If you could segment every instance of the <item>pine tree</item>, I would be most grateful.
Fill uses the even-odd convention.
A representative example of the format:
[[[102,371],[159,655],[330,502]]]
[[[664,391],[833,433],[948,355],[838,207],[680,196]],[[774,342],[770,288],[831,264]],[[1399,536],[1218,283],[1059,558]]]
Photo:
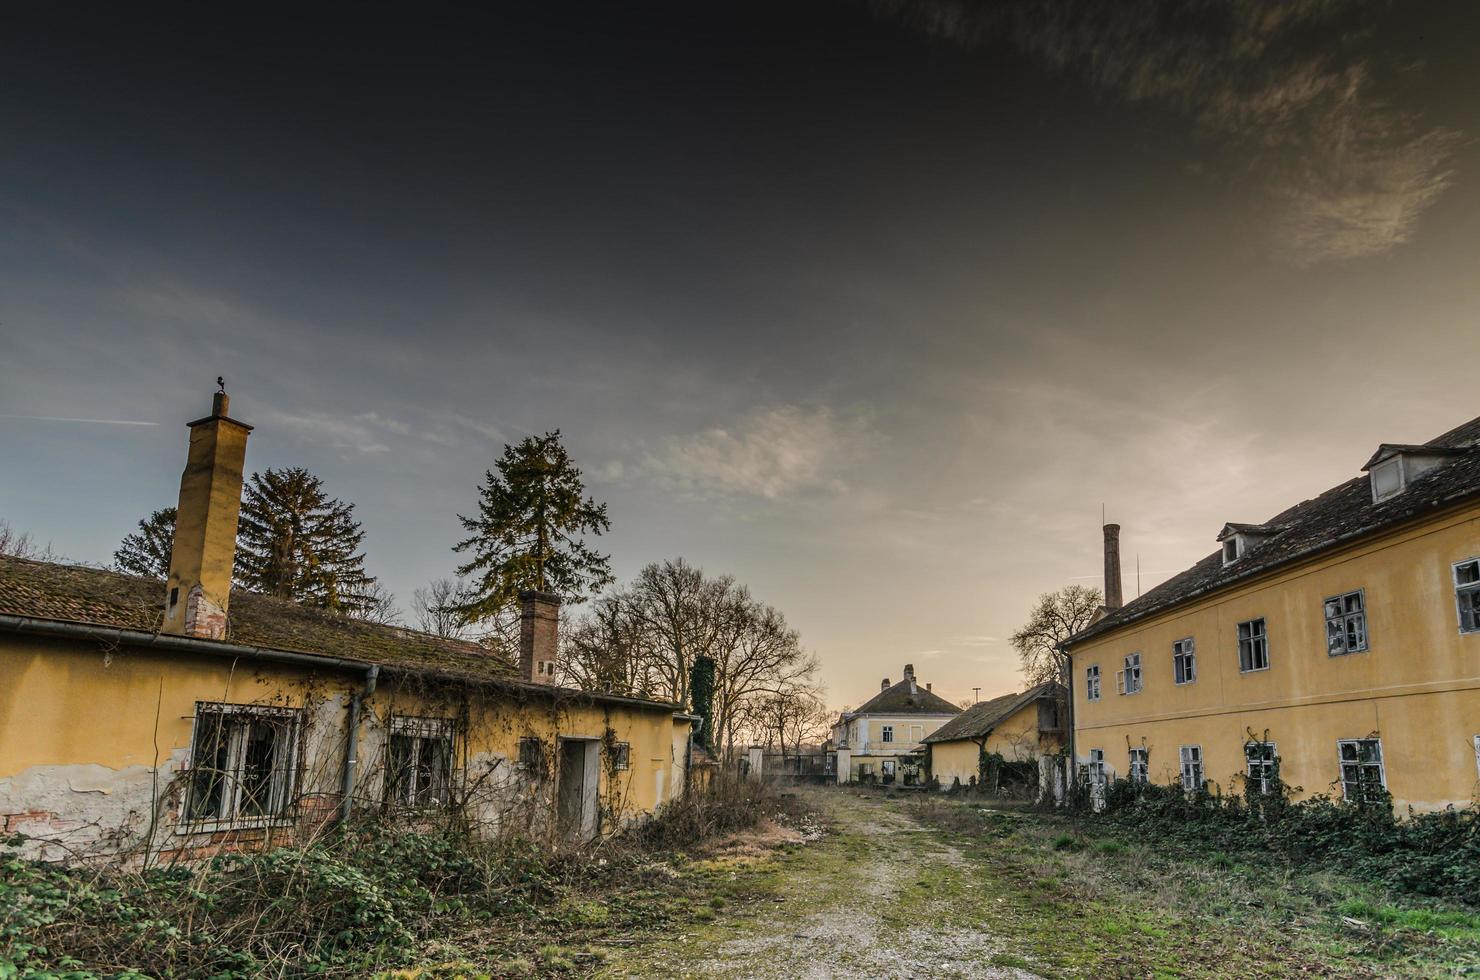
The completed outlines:
[[[516,446],[507,446],[481,488],[477,517],[458,516],[470,536],[453,547],[456,552],[471,552],[471,559],[456,570],[458,575],[472,577],[468,598],[456,608],[467,622],[491,619],[512,608],[520,591],[527,589],[555,592],[570,601],[579,601],[613,581],[608,558],[585,545],[582,534],[599,535],[610,528],[605,506],[586,496],[580,470],[573,466],[556,430],[539,437],[527,437]]]
[[[354,506],[326,496],[320,479],[301,467],[255,473],[245,488],[238,533],[235,576],[245,588],[308,605],[351,614],[364,614],[375,580],[363,571],[364,555],[358,551],[364,533],[353,517]]]
[[[138,522],[138,532],[125,537],[114,555],[114,565],[117,570],[128,573],[163,580],[168,576],[177,516],[176,507],[168,507],[156,511]]]

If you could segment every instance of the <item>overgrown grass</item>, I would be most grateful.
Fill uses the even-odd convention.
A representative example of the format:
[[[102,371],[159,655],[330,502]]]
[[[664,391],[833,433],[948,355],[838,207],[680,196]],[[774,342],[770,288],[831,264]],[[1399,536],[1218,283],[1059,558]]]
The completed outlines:
[[[209,976],[222,978],[285,975],[355,976],[435,962],[472,963],[474,974],[511,976],[570,971],[599,957],[573,943],[679,916],[714,916],[711,908],[689,906],[682,849],[702,846],[708,837],[746,828],[788,810],[787,803],[757,784],[725,782],[711,794],[672,803],[647,825],[587,847],[562,847],[520,838],[477,840],[459,831],[417,832],[374,821],[305,845],[229,855],[190,865],[138,870],[121,867],[60,866],[20,859],[8,848],[0,852],[0,976]]]

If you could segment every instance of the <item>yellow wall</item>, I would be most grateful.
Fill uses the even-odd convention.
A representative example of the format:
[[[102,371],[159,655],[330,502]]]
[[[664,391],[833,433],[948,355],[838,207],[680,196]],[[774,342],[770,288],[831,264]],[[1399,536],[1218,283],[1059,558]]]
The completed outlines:
[[[1036,701],[1025,705],[996,725],[986,738],[985,751],[1001,755],[1004,760],[1011,762],[1031,761],[1043,755],[1057,753],[1061,747],[1061,740],[1055,735],[1048,734],[1041,736],[1038,731],[1038,706]],[[972,777],[978,776],[982,748],[976,740],[961,739],[948,742],[933,743],[931,747],[931,772],[944,788],[948,788],[957,778],[962,785],[968,785]]]
[[[362,686],[364,677],[351,673],[309,675],[298,668],[219,657],[123,648],[109,652],[96,645],[0,633],[0,820],[6,829],[59,836],[83,845],[121,827],[126,836],[147,834],[151,813],[159,814],[155,829],[172,828],[183,788],[197,700],[304,708],[297,796],[324,798],[330,811],[340,795],[349,694]],[[509,809],[524,806],[524,822],[548,821],[554,778],[537,779],[516,769],[519,738],[532,735],[548,741],[553,759],[555,736],[630,743],[629,769],[616,771],[603,747],[599,793],[606,829],[652,811],[674,787],[676,728],[671,712],[536,693],[495,693],[486,688],[430,688],[413,680],[385,677],[363,710],[355,800],[372,807],[381,801],[388,720],[393,714],[455,718],[459,724],[457,763],[475,816],[496,829]]]
[[[973,778],[978,778],[981,749],[976,742],[968,740],[957,740],[952,742],[934,743],[931,747],[931,775],[940,781],[942,788],[950,788],[957,779],[962,786],[970,785]]]
[[[1147,745],[1151,780],[1168,783],[1177,775],[1181,745],[1201,745],[1207,778],[1226,790],[1242,790],[1243,745],[1251,733],[1276,743],[1284,781],[1308,794],[1338,792],[1337,740],[1380,735],[1388,787],[1399,808],[1433,809],[1472,801],[1478,774],[1473,738],[1480,733],[1480,634],[1459,634],[1451,568],[1453,563],[1480,555],[1480,507],[1471,507],[1407,530],[1383,536],[1254,581],[1072,648],[1077,758],[1082,762],[1097,747],[1114,773],[1125,775],[1129,746]],[[1327,655],[1324,599],[1358,589],[1365,590],[1369,650],[1335,657]],[[1267,619],[1270,669],[1240,673],[1236,624],[1257,617]],[[1185,686],[1173,684],[1172,642],[1190,636],[1196,642],[1197,680]],[[1119,696],[1115,677],[1127,653],[1142,653],[1144,691]],[[1085,700],[1085,669],[1100,665],[1102,698],[1096,703]]]

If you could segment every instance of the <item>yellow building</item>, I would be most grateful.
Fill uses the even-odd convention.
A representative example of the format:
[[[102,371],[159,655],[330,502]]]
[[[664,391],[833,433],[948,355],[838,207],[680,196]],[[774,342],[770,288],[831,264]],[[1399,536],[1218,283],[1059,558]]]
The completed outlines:
[[[1060,714],[1064,691],[1061,685],[1045,682],[1021,693],[1007,694],[972,706],[944,724],[924,740],[929,747],[930,773],[944,791],[957,784],[966,786],[982,782],[985,759],[993,755],[1010,764],[1034,763],[1039,785],[1046,785],[1047,761],[1062,750],[1064,729]]]
[[[182,479],[177,533],[167,583],[91,568],[0,557],[0,828],[30,836],[29,853],[50,857],[99,853],[195,855],[305,834],[358,811],[388,811],[425,822],[446,813],[489,834],[504,829],[589,837],[642,817],[684,790],[690,719],[670,704],[559,688],[553,685],[559,597],[525,593],[517,669],[478,644],[357,620],[230,588],[248,426],[228,418],[226,396],[218,394],[212,415],[191,424],[189,461]]]
[[[1114,776],[1242,793],[1249,784],[1263,789],[1274,774],[1299,797],[1322,793],[1358,799],[1384,787],[1399,809],[1429,810],[1472,803],[1480,776],[1480,418],[1422,445],[1381,445],[1360,476],[1257,525],[1228,523],[1218,536],[1219,550],[1129,604],[1113,609],[1064,645],[1072,663],[1073,756],[1093,785]]]
[[[832,743],[836,753],[836,778],[840,783],[859,780],[914,785],[925,780],[922,768],[925,738],[962,711],[957,706],[933,693],[929,682],[921,686],[917,681],[912,663],[904,666],[904,679],[895,684],[883,678],[879,693],[855,711],[843,713],[833,727]]]

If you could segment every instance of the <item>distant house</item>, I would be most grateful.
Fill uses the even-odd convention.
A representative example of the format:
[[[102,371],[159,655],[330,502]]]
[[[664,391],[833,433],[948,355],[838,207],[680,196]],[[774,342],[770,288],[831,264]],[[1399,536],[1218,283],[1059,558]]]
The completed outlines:
[[[486,834],[508,829],[589,838],[643,817],[684,789],[691,717],[667,703],[560,688],[554,682],[560,598],[540,592],[524,593],[517,665],[479,644],[366,622],[231,588],[248,427],[228,416],[226,395],[218,393],[211,415],[192,423],[167,582],[96,569],[0,557],[0,830],[27,834],[26,853],[46,857],[112,854],[192,857],[295,838],[359,813],[407,814],[421,822],[442,811]]]
[[[843,713],[833,728],[833,746],[837,753],[839,779],[911,784],[923,781],[918,752],[929,735],[960,712],[960,708],[932,692],[930,683],[921,687],[916,680],[913,664],[904,666],[904,680],[892,685],[888,678],[883,679],[880,692],[857,710]]]
[[[1025,692],[1005,695],[974,705],[943,725],[924,739],[929,748],[930,773],[945,790],[958,782],[965,787],[984,778],[984,765],[990,755],[1008,763],[1036,763],[1040,785],[1045,785],[1048,760],[1060,752],[1064,744],[1065,728],[1060,709],[1066,696],[1062,686],[1048,681]]]

